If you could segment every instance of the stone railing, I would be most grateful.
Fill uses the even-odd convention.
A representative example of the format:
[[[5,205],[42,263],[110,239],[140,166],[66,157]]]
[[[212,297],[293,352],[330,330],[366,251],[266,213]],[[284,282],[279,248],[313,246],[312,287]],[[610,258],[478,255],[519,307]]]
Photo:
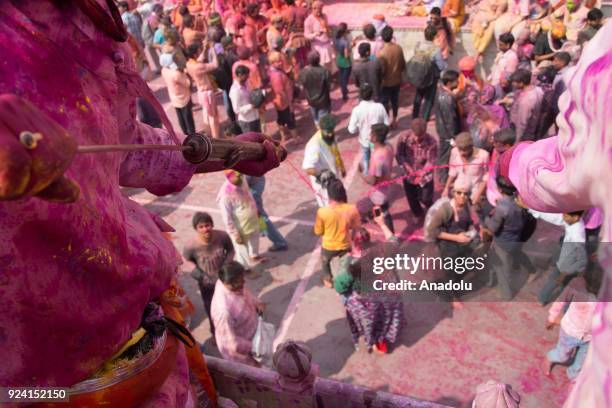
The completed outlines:
[[[342,382],[318,377],[314,375],[296,385],[290,378],[284,377],[276,371],[264,368],[258,368],[223,359],[206,356],[207,365],[219,394],[223,401],[221,406],[226,407],[233,406],[255,408],[304,408],[315,407],[319,408],[328,407],[333,408],[340,407],[347,408],[376,407],[413,408],[443,408],[447,406],[380,391],[376,391]]]

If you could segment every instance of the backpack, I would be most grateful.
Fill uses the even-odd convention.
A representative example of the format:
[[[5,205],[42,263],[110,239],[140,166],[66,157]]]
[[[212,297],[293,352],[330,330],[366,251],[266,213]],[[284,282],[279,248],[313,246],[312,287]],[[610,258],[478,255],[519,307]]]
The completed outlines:
[[[417,43],[417,45],[415,53],[406,64],[406,77],[407,81],[418,89],[426,88],[430,86],[435,82],[438,69],[433,60],[433,55],[437,50],[433,48],[429,50],[420,50]]]
[[[446,197],[441,197],[435,201],[433,205],[427,210],[425,218],[423,230],[424,234],[424,242],[436,242],[437,237],[429,235],[429,227],[432,221],[433,215],[443,206],[450,203],[450,199]]]

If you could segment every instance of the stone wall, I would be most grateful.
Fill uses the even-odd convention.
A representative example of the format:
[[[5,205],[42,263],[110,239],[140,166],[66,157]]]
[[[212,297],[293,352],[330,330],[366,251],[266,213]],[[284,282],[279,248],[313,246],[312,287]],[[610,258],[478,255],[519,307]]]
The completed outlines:
[[[450,408],[443,405],[380,391],[376,391],[342,382],[314,376],[311,381],[296,388],[289,388],[283,385],[282,376],[275,371],[269,369],[252,367],[239,363],[213,357],[206,355],[206,361],[219,395],[224,399],[221,406],[226,407],[232,406],[254,408],[308,408],[312,407],[321,408],[354,408],[377,407],[412,408]]]

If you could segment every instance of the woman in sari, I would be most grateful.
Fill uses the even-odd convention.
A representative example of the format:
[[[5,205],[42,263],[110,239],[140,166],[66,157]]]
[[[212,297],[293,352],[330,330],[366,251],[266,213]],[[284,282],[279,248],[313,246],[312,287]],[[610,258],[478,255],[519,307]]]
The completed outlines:
[[[387,353],[391,344],[395,343],[399,332],[404,322],[403,302],[400,295],[379,291],[372,290],[371,283],[366,281],[361,275],[361,262],[368,258],[367,250],[371,246],[369,233],[361,227],[353,235],[353,248],[351,254],[342,260],[341,272],[334,282],[335,289],[342,296],[355,350],[359,350],[359,339],[363,337],[365,346],[368,352],[374,350],[380,353]],[[389,242],[397,241],[384,222],[384,218],[382,214],[374,218]],[[384,272],[380,275],[376,275],[376,279],[385,282],[397,282],[398,278],[394,270]]]

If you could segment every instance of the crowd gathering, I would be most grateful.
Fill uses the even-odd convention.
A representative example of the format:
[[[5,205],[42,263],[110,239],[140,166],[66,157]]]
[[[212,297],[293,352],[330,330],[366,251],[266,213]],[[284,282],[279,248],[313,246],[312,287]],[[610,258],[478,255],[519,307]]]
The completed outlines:
[[[307,104],[317,132],[305,143],[302,170],[307,174],[317,207],[313,234],[321,237],[322,284],[339,292],[356,350],[362,337],[366,350],[389,353],[404,321],[401,296],[374,294],[362,288],[360,262],[373,244],[372,227],[391,245],[403,240],[394,227],[390,189],[396,182],[402,186],[415,226],[422,227],[424,240],[433,242],[443,257],[467,256],[485,245],[491,254],[487,283],[499,291],[501,300],[511,300],[516,294],[513,271],[524,267],[535,278],[534,267],[523,255],[523,245],[533,233],[538,220],[564,227],[560,250],[552,258],[537,300],[544,306],[552,303],[547,329],[560,324],[559,344],[546,355],[546,371],[556,364],[569,364],[567,376],[576,378],[589,345],[598,281],[595,255],[603,216],[597,207],[564,214],[541,213],[526,208],[510,182],[497,174],[501,155],[519,142],[540,140],[556,133],[559,100],[565,89],[564,75],[579,58],[582,49],[605,22],[596,0],[561,0],[557,3],[536,0],[483,0],[470,20],[474,52],[451,64],[448,59],[457,51],[458,35],[466,17],[464,0],[418,0],[407,3],[406,12],[423,18],[422,39],[411,50],[404,48],[383,16],[377,15],[355,36],[343,22],[331,28],[322,1],[282,0],[258,1],[233,0],[167,2],[143,1],[118,3],[138,69],[146,80],[161,74],[184,135],[195,133],[194,100],[200,105],[206,133],[215,138],[229,138],[248,132],[266,132],[266,107],[274,107],[281,145],[299,144],[295,107]],[[257,279],[267,258],[258,250],[261,235],[273,242],[270,251],[288,251],[290,245],[267,216],[263,200],[266,179],[228,170],[217,198],[225,228],[221,229],[206,212],[193,215],[194,240],[183,250],[184,258],[195,265],[192,275],[197,281],[216,344],[224,357],[257,366],[250,352],[259,316],[265,307],[245,286],[245,278]],[[336,138],[338,122],[332,109],[331,89],[338,86],[344,104],[354,95],[348,88],[354,86],[359,100],[352,110],[347,131],[358,138],[361,157],[358,175],[369,186],[366,198],[350,204],[342,181],[347,171]],[[399,108],[407,88],[414,92],[409,128],[399,126]],[[158,128],[162,122],[146,100],[138,99],[138,119]],[[481,75],[484,52],[494,46],[498,52],[488,75]],[[222,123],[218,104],[221,100],[228,120]],[[460,308],[461,293],[452,293],[453,304]],[[429,121],[434,121],[435,134],[427,130]],[[398,279],[391,271],[381,279]],[[401,177],[394,175],[399,166]]]

